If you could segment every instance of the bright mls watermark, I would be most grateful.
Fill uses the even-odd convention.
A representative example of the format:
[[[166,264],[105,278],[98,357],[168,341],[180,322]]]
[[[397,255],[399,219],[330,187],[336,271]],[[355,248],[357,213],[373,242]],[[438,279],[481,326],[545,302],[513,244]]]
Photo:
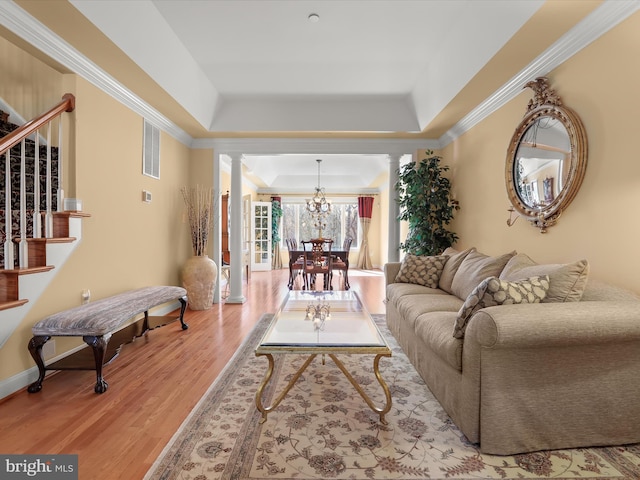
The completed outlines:
[[[69,454],[51,455],[6,455],[0,454],[0,479],[5,480],[37,479],[58,480],[78,480],[78,455]]]

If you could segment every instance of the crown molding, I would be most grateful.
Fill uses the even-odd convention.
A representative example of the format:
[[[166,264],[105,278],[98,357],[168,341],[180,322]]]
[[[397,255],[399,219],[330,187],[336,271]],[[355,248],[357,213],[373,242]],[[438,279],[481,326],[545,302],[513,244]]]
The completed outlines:
[[[348,194],[344,194],[344,191],[340,189],[333,190],[329,189],[325,189],[325,193],[327,196],[331,196],[332,203],[337,203],[333,200],[336,198],[355,198],[360,195],[378,195],[389,187],[386,184],[384,187],[376,188],[363,188],[350,190]],[[260,195],[268,195],[275,196],[279,195],[285,197],[304,197],[309,198],[312,194],[309,189],[288,189],[284,192],[282,188],[258,188],[256,193]]]
[[[411,154],[420,149],[441,149],[439,141],[428,139],[369,138],[333,138],[329,139],[289,138],[214,138],[212,139],[196,139],[191,143],[191,148],[211,148],[221,153],[234,154],[264,154],[311,153],[330,154],[334,153],[345,154]]]
[[[640,3],[636,0],[608,0],[563,36],[530,64],[458,122],[438,139],[363,138],[359,139],[305,139],[235,138],[195,139],[125,87],[12,1],[0,1],[0,24],[50,57],[85,79],[184,144],[193,148],[212,148],[227,153],[267,154],[286,153],[377,153],[400,154],[412,153],[420,149],[442,149],[520,94],[526,83],[540,76],[544,76],[619,23],[640,9]]]
[[[166,132],[184,144],[188,144],[193,140],[190,136],[176,125],[129,90],[40,22],[26,12],[12,1],[0,1],[0,24],[62,65],[91,83],[146,119],[155,126]]]
[[[493,94],[464,117],[449,130],[439,138],[439,142],[443,147],[449,144],[520,94],[527,83],[535,78],[546,75],[622,21],[640,9],[640,3],[636,0],[606,0],[603,4],[579,23]]]

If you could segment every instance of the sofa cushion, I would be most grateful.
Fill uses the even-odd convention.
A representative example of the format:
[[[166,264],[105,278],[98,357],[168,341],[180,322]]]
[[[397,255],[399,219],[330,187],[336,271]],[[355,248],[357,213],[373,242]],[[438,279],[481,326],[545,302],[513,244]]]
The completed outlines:
[[[455,320],[456,316],[456,312],[430,312],[419,316],[416,320],[415,325],[415,333],[420,340],[426,345],[440,358],[458,371],[462,371],[462,360],[463,340],[452,337],[451,332],[451,325]]]
[[[476,251],[471,251],[464,259],[454,276],[451,289],[451,293],[464,301],[474,289],[484,280],[489,277],[495,276],[499,276],[509,259],[515,255],[515,251],[496,257],[491,257]]]
[[[451,289],[454,276],[463,261],[469,253],[476,250],[475,247],[470,248],[463,251],[459,251],[449,246],[442,254],[449,256],[444,266],[439,282],[438,287],[448,293],[452,293]]]
[[[549,277],[545,275],[512,282],[501,280],[497,277],[489,277],[479,284],[464,302],[455,320],[453,337],[458,338],[463,338],[469,320],[477,311],[485,307],[508,304],[539,303],[544,299],[549,288]]]
[[[433,312],[450,312],[457,313],[461,308],[463,301],[452,295],[447,295],[420,294],[416,295],[407,295],[402,297],[395,303],[395,307],[406,323],[413,328],[416,318],[424,313]]]
[[[400,297],[407,295],[427,294],[438,295],[447,295],[446,292],[439,289],[435,289],[419,285],[406,283],[392,283],[387,286],[386,293],[386,297],[388,302],[396,303]]]
[[[437,256],[420,256],[408,254],[403,258],[400,269],[395,279],[395,282],[416,284],[426,286],[432,288],[437,288],[440,277],[448,257],[443,255]]]
[[[510,259],[500,275],[500,279],[510,281],[519,280],[535,276],[548,275],[550,284],[546,297],[541,301],[545,303],[564,302],[581,301],[588,280],[589,266],[587,260],[582,260],[569,264],[538,264],[525,254],[518,254]]]
[[[581,299],[582,302],[587,301],[640,301],[640,296],[629,290],[616,286],[592,278],[589,279],[583,295]]]

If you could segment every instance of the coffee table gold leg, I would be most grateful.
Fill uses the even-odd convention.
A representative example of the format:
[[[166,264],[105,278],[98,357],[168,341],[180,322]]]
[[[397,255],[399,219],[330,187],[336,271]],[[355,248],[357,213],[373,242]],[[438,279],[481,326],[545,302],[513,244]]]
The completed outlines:
[[[299,378],[316,356],[316,354],[311,354],[290,380],[282,393],[280,393],[271,406],[265,407],[262,403],[262,394],[265,387],[271,379],[274,368],[274,360],[272,354],[262,354],[256,353],[256,356],[266,355],[269,363],[267,371],[264,378],[257,391],[255,396],[256,406],[258,410],[262,413],[262,417],[259,423],[264,423],[267,419],[267,414],[278,406]]]
[[[378,408],[355,380],[340,360],[333,354],[329,354],[330,357],[358,392],[370,408],[379,415],[381,423],[388,424],[384,416],[390,411],[392,403],[391,393],[386,383],[379,372],[379,362],[381,357],[386,356],[392,356],[389,354],[377,354],[374,360],[374,373],[385,394],[386,405],[382,408]]]

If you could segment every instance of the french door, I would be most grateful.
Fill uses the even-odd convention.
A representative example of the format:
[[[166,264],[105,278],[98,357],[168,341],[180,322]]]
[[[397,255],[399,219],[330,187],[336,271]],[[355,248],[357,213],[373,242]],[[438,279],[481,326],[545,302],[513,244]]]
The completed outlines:
[[[266,271],[271,270],[272,256],[271,246],[272,242],[272,232],[271,228],[272,216],[272,206],[271,202],[252,202],[252,209],[251,230],[252,234],[251,251],[251,271]]]

